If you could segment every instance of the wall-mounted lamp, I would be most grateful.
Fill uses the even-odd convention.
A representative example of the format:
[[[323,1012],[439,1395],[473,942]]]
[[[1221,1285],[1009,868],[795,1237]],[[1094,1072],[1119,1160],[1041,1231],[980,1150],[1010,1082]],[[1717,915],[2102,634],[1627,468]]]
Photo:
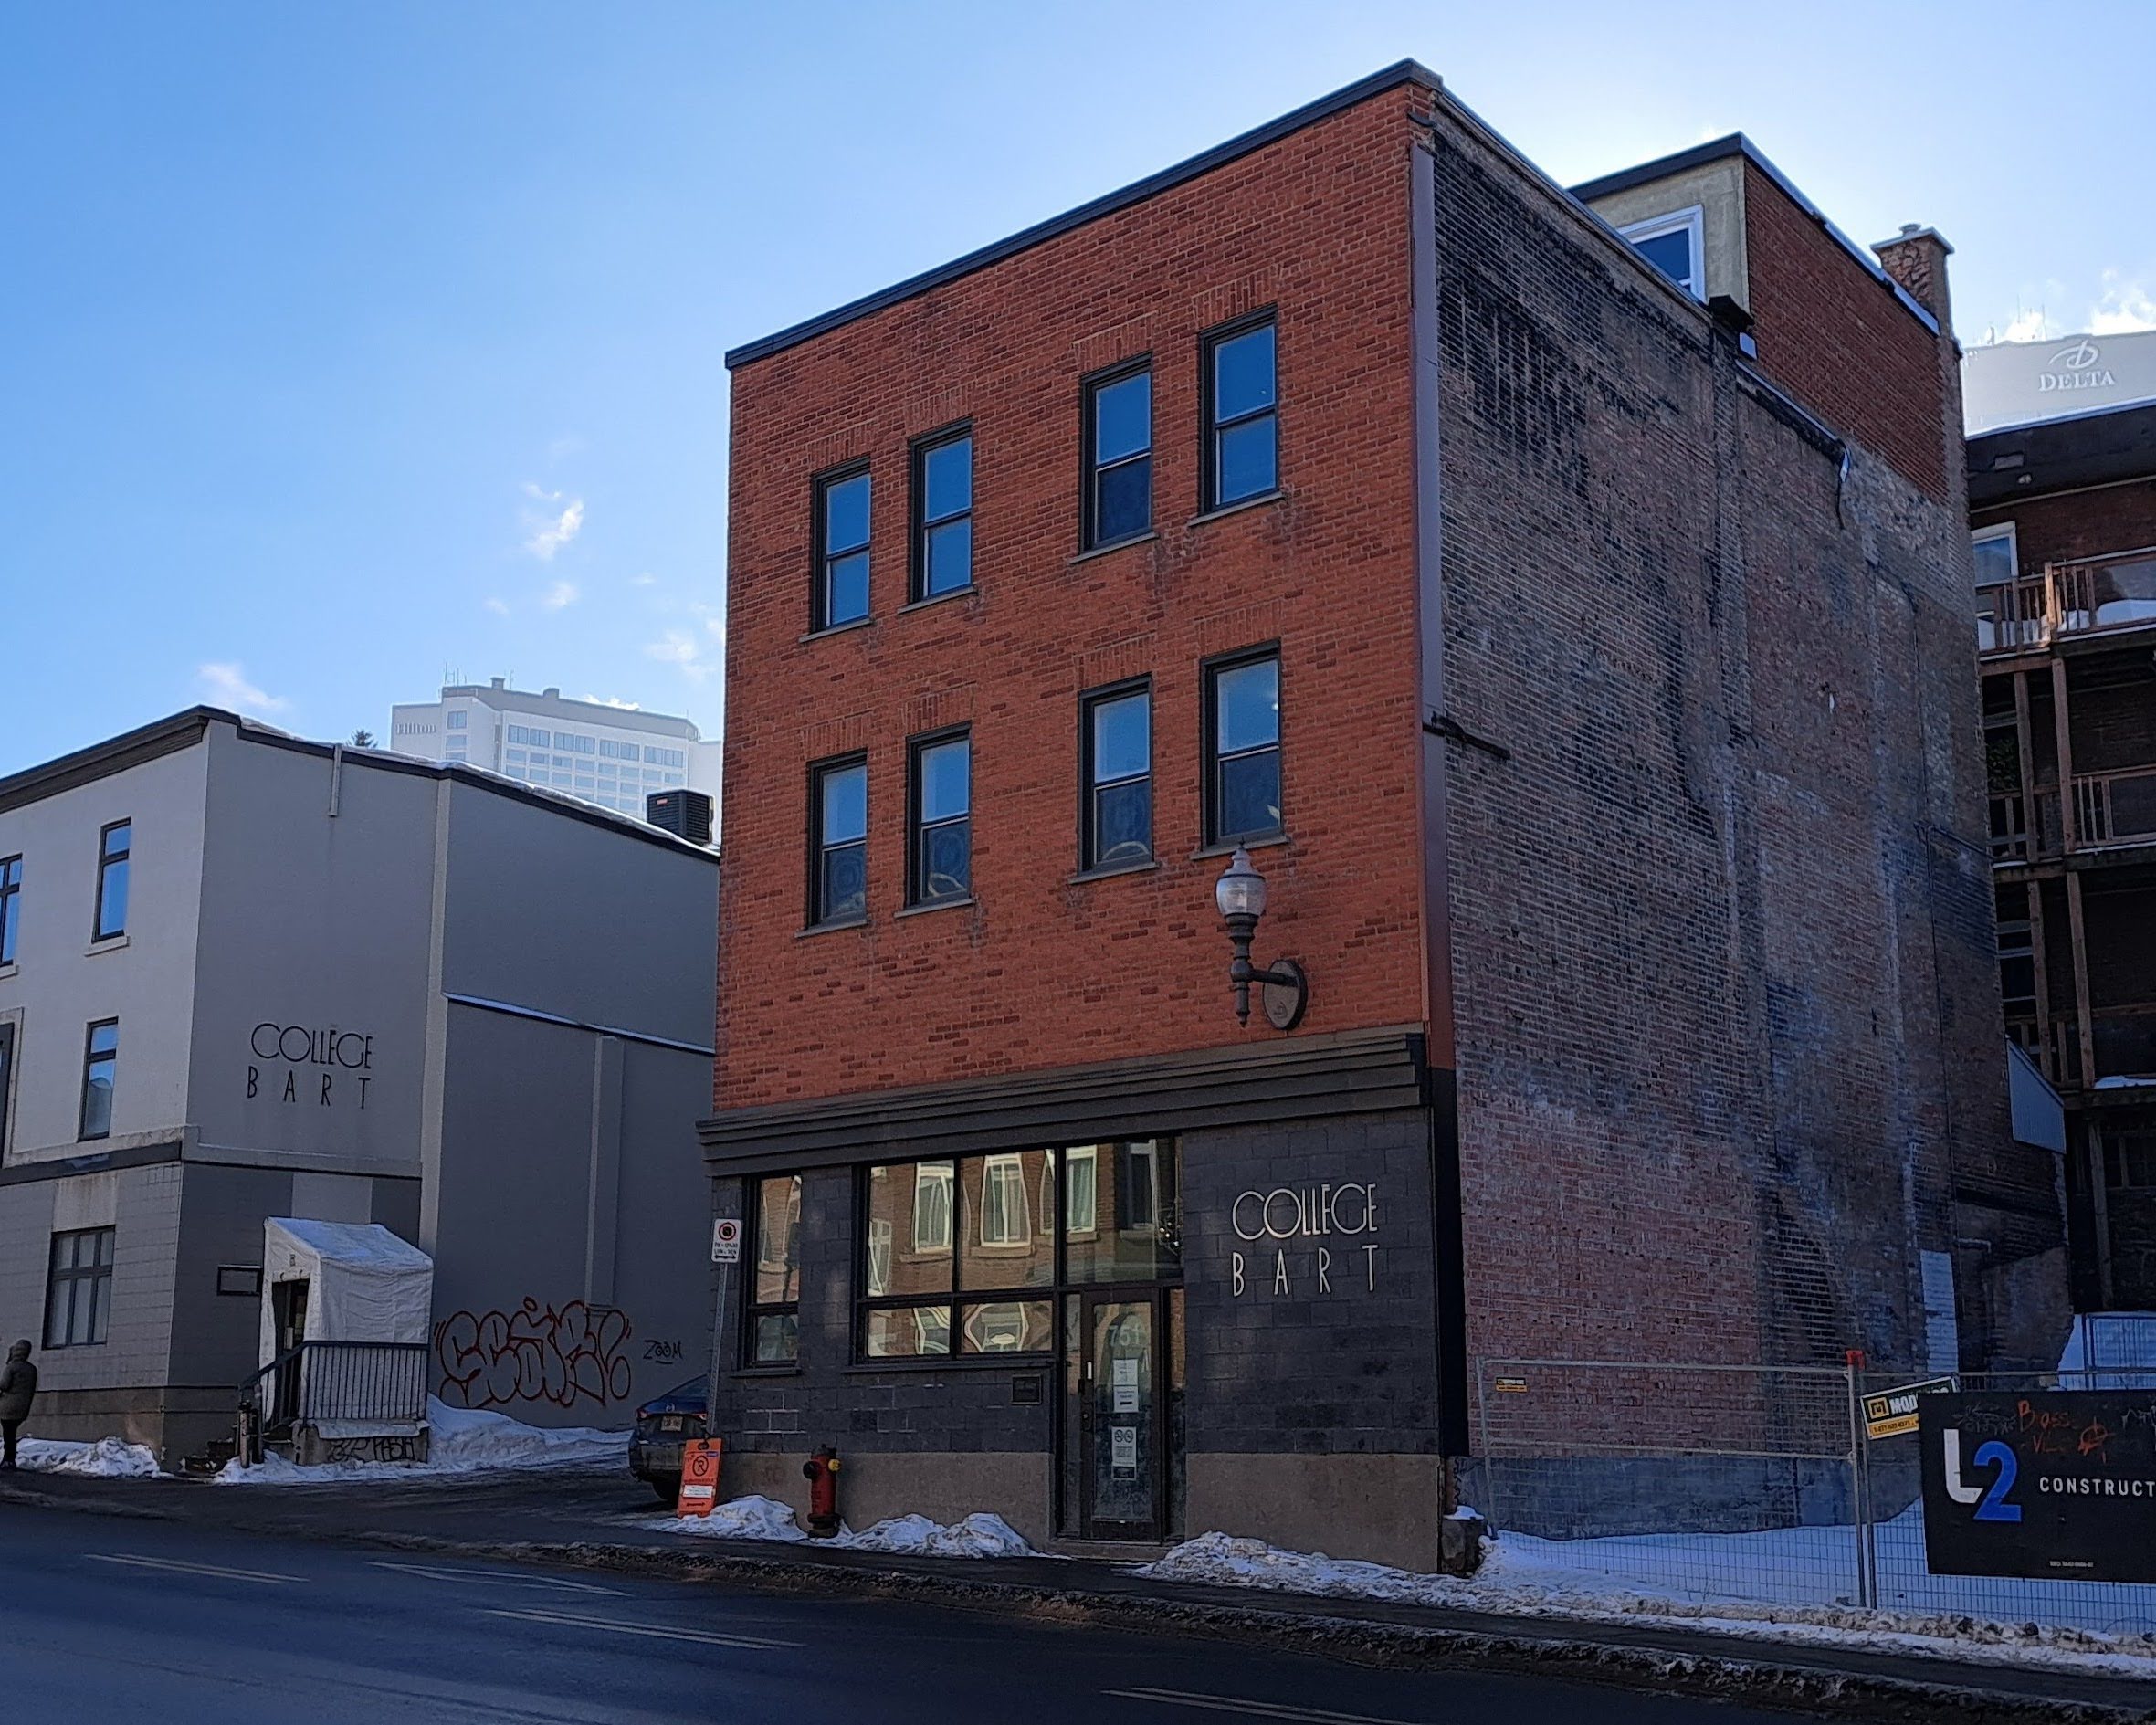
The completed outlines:
[[[1254,983],[1261,987],[1261,1002],[1267,1019],[1277,1030],[1291,1030],[1301,1019],[1308,1003],[1308,982],[1300,966],[1292,959],[1280,959],[1266,970],[1255,967],[1249,955],[1255,933],[1267,908],[1267,885],[1253,865],[1247,850],[1238,846],[1216,885],[1216,905],[1228,928],[1234,953],[1230,972],[1238,1022],[1247,1025],[1250,988]]]

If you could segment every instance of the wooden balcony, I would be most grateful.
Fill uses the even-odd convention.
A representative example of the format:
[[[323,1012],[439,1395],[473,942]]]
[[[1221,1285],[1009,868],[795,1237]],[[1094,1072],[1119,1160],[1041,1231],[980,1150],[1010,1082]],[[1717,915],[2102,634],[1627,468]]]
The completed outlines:
[[[1980,653],[2037,651],[2067,637],[2156,626],[2156,546],[2101,557],[2046,565],[2041,573],[1978,590],[1978,631]]]

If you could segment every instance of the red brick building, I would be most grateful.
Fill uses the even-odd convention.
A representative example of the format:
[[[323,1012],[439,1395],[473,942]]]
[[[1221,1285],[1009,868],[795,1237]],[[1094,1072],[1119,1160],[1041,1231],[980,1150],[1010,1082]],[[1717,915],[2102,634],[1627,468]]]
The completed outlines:
[[[2156,1308],[2156,403],[2001,428],[1969,441],[1969,477],[2002,980],[2009,1030],[2059,1090],[2066,1104],[2075,1303],[2088,1310]],[[2077,337],[2057,345],[2072,358],[2101,363],[2098,342]]]
[[[1405,1562],[1435,1556],[1448,1457],[1468,1452],[1476,1360],[1518,1355],[1838,1362],[1848,1345],[1921,1364],[1952,1343],[1955,1243],[2009,1232],[1986,1204],[2042,1207],[2055,1179],[2008,1137],[1972,665],[1957,400],[1940,243],[1915,233],[1877,262],[1845,241],[1741,139],[1568,195],[1405,64],[1141,184],[734,354],[720,1059],[705,1146],[722,1206],[750,1219],[738,1362],[720,1362],[716,1403],[741,1488],[779,1488],[817,1443],[848,1455],[849,1516],[996,1509],[1031,1534],[1146,1540],[1215,1527]],[[1235,1015],[1215,882],[1240,844],[1270,888],[1253,956],[1304,968],[1308,1009],[1288,1028]],[[1988,1327],[1966,1282],[1960,1347],[1974,1358],[2047,1348],[2040,1299]]]

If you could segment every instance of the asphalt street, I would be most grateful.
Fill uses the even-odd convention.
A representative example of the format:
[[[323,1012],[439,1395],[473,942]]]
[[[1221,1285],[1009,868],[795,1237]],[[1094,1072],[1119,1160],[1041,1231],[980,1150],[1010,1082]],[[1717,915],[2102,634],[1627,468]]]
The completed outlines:
[[[0,1646],[5,1647],[5,1718],[33,1720],[278,1721],[534,1721],[574,1725],[684,1720],[821,1722],[1134,1721],[1149,1725],[1203,1725],[1238,1719],[1325,1725],[1467,1725],[1483,1720],[1741,1725],[1786,1717],[1684,1699],[1474,1673],[1394,1673],[1215,1644],[876,1601],[772,1596],[721,1586],[468,1562],[11,1503],[0,1505]]]

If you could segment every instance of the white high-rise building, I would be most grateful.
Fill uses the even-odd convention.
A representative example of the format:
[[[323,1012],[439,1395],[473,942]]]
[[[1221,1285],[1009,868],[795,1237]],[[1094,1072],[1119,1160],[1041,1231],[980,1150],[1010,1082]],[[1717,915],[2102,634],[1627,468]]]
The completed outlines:
[[[388,746],[394,752],[434,762],[466,762],[640,819],[650,793],[685,788],[717,796],[720,745],[704,741],[689,720],[566,698],[554,687],[535,694],[510,689],[497,677],[487,685],[445,685],[436,702],[393,706]]]

